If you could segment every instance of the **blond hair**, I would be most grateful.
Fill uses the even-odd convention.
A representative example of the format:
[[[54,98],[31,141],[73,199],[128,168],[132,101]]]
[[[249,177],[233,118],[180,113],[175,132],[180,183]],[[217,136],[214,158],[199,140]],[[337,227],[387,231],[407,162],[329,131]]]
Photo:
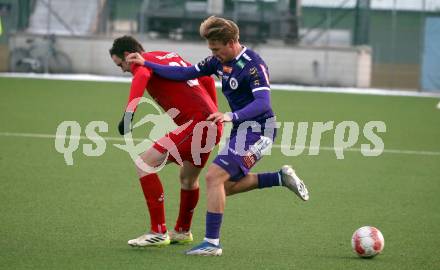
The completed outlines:
[[[239,37],[239,29],[237,25],[233,21],[218,17],[214,16],[211,16],[201,23],[200,28],[200,36],[204,38],[209,41],[220,41],[225,44],[231,40],[238,41]]]

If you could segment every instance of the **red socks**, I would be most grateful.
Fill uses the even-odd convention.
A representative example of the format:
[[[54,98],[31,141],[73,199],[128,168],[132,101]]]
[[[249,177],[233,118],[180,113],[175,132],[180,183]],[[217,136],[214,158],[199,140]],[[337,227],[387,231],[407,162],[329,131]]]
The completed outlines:
[[[151,227],[151,232],[161,233],[165,233],[167,230],[165,222],[164,196],[163,187],[157,174],[150,174],[140,178],[141,185],[147,204],[149,210]],[[190,228],[194,210],[199,200],[199,188],[192,190],[185,190],[181,189],[180,200],[180,206],[179,215],[175,227],[175,231],[185,232],[190,230]]]
[[[180,206],[179,215],[175,227],[175,231],[180,232],[185,232],[190,230],[191,223],[193,215],[194,209],[198,203],[199,197],[199,188],[192,190],[185,190],[181,189],[180,200]]]
[[[157,174],[151,174],[141,177],[140,181],[144,195],[146,200],[150,215],[151,229],[152,232],[161,233],[165,233],[167,230],[165,223],[164,197],[163,187]]]

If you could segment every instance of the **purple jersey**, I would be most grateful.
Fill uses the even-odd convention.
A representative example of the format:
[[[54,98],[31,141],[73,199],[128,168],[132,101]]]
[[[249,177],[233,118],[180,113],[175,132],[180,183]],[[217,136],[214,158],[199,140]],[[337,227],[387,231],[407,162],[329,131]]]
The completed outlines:
[[[207,75],[216,74],[221,80],[223,93],[228,101],[229,105],[234,116],[234,128],[237,128],[242,121],[255,121],[264,126],[266,119],[275,117],[271,107],[264,112],[250,119],[241,119],[236,112],[242,109],[255,100],[254,93],[258,91],[270,91],[268,68],[260,56],[255,52],[245,47],[244,46],[239,55],[231,61],[223,64],[214,56],[209,56],[195,66],[196,70],[203,75]]]

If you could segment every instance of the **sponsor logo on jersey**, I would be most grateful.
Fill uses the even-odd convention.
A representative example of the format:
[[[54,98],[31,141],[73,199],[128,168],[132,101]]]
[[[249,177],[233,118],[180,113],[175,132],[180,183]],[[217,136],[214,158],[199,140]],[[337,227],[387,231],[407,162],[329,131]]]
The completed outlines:
[[[253,60],[245,53],[243,53],[243,57],[248,61],[249,61]]]
[[[232,67],[230,66],[223,66],[223,72],[227,73],[231,73],[232,71]]]
[[[231,76],[229,83],[229,84],[231,88],[232,89],[234,90],[238,88],[238,82],[236,78],[232,77]]]
[[[256,67],[252,67],[249,71],[249,74],[253,82],[254,86],[259,86],[260,84],[260,82],[258,72]]]
[[[246,168],[249,169],[254,166],[257,160],[256,156],[251,152],[249,151],[247,151],[243,157],[243,161]]]
[[[239,60],[236,64],[240,69],[243,69],[244,65],[245,67],[245,62],[243,60]]]
[[[163,56],[156,56],[157,59],[161,60],[168,59],[172,58],[179,57],[177,53],[173,52],[172,52],[170,53],[169,53]]]
[[[269,137],[261,136],[260,138],[254,145],[250,146],[249,150],[244,154],[243,159],[245,165],[248,169],[254,166],[255,163],[259,160],[260,160],[264,152],[265,152],[271,148],[273,142]]]
[[[257,160],[261,159],[262,156],[265,151],[269,150],[272,146],[273,141],[268,137],[262,136],[260,138],[254,145],[250,146],[249,150],[248,151],[254,155]]]
[[[256,67],[252,67],[249,71],[249,74],[252,76],[258,76]]]

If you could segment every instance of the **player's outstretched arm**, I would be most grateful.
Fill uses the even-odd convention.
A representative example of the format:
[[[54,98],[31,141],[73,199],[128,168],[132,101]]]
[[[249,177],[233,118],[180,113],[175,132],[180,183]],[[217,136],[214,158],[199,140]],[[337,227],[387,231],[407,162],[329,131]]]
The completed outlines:
[[[253,92],[254,100],[243,108],[237,111],[233,112],[232,117],[232,121],[240,121],[251,120],[255,117],[264,113],[271,109],[270,94],[270,90],[263,90],[259,91]]]
[[[179,66],[174,66],[162,65],[154,63],[147,61],[138,53],[131,53],[126,58],[127,62],[145,66],[150,68],[158,75],[164,78],[172,80],[180,81],[184,81],[196,78],[203,76],[194,66],[185,67]]]
[[[227,122],[231,122],[232,120],[232,113],[230,112],[223,113],[221,112],[214,112],[208,116],[207,121],[211,121],[215,123],[220,122],[220,123]]]

